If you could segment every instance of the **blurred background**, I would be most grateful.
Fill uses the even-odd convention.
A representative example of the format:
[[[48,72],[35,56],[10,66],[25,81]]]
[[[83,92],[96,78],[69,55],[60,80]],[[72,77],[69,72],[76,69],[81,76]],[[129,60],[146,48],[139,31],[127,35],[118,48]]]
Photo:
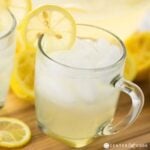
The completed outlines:
[[[150,9],[150,1],[148,0],[110,0],[112,1],[106,0],[54,0],[33,0],[34,8],[38,5],[49,3],[50,4],[55,4],[68,8],[68,9],[75,18],[78,23],[86,23],[96,25],[107,28],[108,29],[115,33],[120,37],[124,39],[128,36],[133,32],[139,29],[144,18],[146,14]]]

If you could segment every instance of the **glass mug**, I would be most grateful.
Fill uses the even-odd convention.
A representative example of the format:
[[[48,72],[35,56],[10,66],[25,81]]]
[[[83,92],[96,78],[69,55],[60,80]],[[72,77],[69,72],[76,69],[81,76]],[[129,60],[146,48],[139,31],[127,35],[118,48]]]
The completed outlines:
[[[9,84],[11,73],[13,66],[13,60],[15,52],[15,47],[16,43],[15,41],[15,37],[16,21],[13,15],[9,10],[5,9],[1,9],[0,12],[0,107],[3,107],[9,88]]]
[[[87,40],[92,41],[90,46],[94,46],[94,43],[98,40],[103,40],[107,41],[112,45],[118,48],[121,54],[114,63],[107,65],[103,67],[97,67],[87,68],[80,66],[81,67],[76,67],[69,64],[65,64],[61,62],[50,57],[48,53],[48,49],[45,48],[44,35],[41,36],[38,43],[38,51],[36,61],[35,86],[36,98],[36,110],[38,123],[41,129],[48,135],[60,140],[68,145],[72,147],[80,148],[85,146],[93,141],[95,137],[114,134],[130,125],[135,121],[142,109],[144,103],[144,99],[143,94],[139,87],[130,81],[126,81],[123,77],[123,71],[126,54],[124,45],[120,39],[112,33],[104,29],[94,26],[81,24],[77,26],[77,39],[81,40],[86,43]],[[130,96],[132,103],[132,107],[130,111],[127,116],[122,119],[118,124],[113,125],[113,120],[117,106],[120,90]],[[114,51],[111,57],[113,57],[116,55]],[[75,47],[79,43],[75,42]]]

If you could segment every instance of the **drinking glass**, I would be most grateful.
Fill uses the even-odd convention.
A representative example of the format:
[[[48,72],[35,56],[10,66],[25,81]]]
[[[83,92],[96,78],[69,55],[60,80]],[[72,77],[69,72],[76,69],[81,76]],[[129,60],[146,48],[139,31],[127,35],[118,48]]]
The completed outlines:
[[[65,64],[53,58],[48,54],[49,50],[45,48],[44,35],[41,36],[38,43],[38,49],[36,61],[35,86],[36,98],[36,110],[38,123],[40,127],[46,134],[63,142],[72,147],[78,148],[83,147],[92,142],[96,137],[114,134],[127,127],[133,123],[137,118],[142,109],[144,101],[143,93],[138,86],[131,82],[124,79],[123,74],[124,66],[126,55],[125,47],[121,40],[114,34],[104,29],[90,25],[81,24],[77,26],[77,38],[74,47],[78,48],[78,40],[82,40],[82,44],[84,42],[91,41],[91,46],[95,48],[95,43],[98,40],[106,41],[119,49],[121,55],[117,57],[115,62],[107,64],[102,67],[96,67],[88,68],[81,65],[80,67],[72,66],[72,64]],[[132,103],[131,108],[127,116],[123,117],[121,121],[116,124],[114,124],[113,120],[117,106],[120,90],[130,96]],[[117,56],[114,50],[113,54],[106,53],[105,55],[109,55],[110,59]],[[80,61],[79,58],[75,61]],[[96,47],[97,49],[103,47]]]
[[[9,84],[11,73],[13,66],[13,61],[15,49],[15,35],[16,21],[13,15],[9,10],[5,9],[0,9],[0,107],[3,107],[9,88]]]

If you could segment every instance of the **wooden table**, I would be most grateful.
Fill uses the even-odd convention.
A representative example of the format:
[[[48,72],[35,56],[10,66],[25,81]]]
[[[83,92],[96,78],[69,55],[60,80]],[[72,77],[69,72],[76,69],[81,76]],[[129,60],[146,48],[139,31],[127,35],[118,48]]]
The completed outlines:
[[[69,148],[62,143],[46,136],[38,129],[36,120],[35,111],[34,105],[30,103],[17,98],[11,91],[9,95],[8,94],[7,102],[5,106],[0,112],[0,116],[11,117],[19,118],[20,119],[27,123],[31,129],[32,133],[32,140],[25,147],[17,149],[12,149],[15,150],[70,150],[70,148]],[[114,144],[116,143],[120,144],[122,143],[126,144],[133,143],[137,144],[150,143],[150,81],[146,81],[137,84],[143,89],[145,96],[145,102],[144,109],[135,123],[127,129],[115,135],[111,136],[101,137],[94,142],[88,146],[89,147],[84,149],[87,150],[99,150],[103,149],[103,144],[106,143]],[[124,94],[122,94],[120,99],[119,108],[117,112],[117,118],[121,118],[129,108],[129,98]],[[148,149],[147,147],[146,150],[150,150],[150,144]],[[0,150],[8,150],[6,149],[0,148]],[[124,148],[119,148],[118,150],[122,150]],[[118,149],[116,148],[112,149],[116,150]],[[130,148],[125,148],[126,150]]]

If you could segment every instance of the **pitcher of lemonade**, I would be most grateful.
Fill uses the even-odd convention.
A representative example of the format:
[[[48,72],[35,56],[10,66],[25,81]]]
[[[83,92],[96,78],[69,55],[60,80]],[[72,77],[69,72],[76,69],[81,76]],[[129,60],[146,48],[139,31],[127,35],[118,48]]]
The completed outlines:
[[[150,8],[150,4],[149,0],[113,0],[109,1],[105,0],[54,0],[56,1],[50,0],[33,0],[34,2],[34,7],[37,7],[37,5],[46,4],[55,4],[67,8],[76,20],[79,23],[83,23],[90,24],[109,29],[111,31],[116,34],[124,40],[126,38],[133,32],[137,29],[143,18],[147,12]]]

